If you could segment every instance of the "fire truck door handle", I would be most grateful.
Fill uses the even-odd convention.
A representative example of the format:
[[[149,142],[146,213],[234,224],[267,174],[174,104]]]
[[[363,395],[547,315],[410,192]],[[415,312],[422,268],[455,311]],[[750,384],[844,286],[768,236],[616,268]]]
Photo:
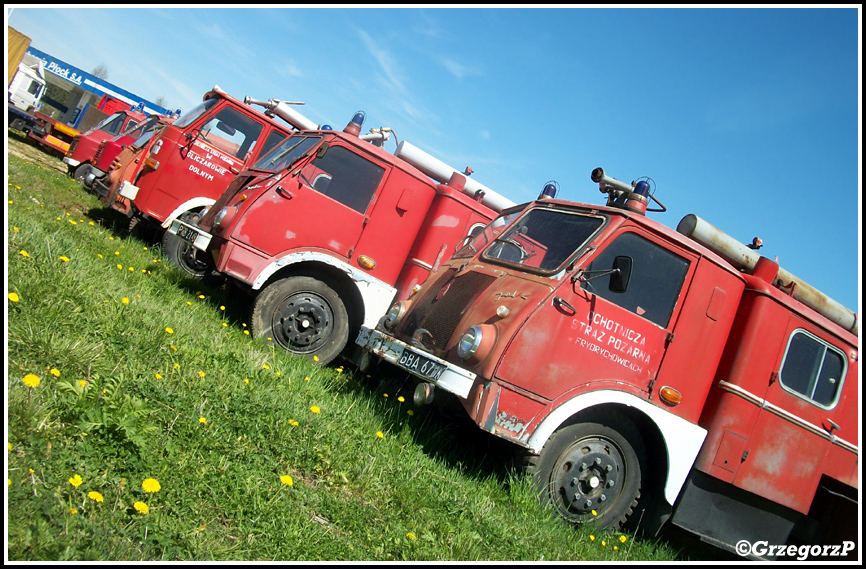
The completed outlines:
[[[554,306],[566,309],[572,316],[576,314],[576,309],[563,299],[556,295],[553,299]]]
[[[275,189],[277,194],[284,198],[289,200],[293,198],[292,194],[279,185],[277,185]]]

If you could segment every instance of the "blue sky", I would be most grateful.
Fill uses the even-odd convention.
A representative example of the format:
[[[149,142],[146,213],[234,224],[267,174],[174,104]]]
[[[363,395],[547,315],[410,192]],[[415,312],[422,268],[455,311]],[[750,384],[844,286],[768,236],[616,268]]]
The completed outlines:
[[[88,72],[100,63],[108,68],[108,81],[150,100],[163,96],[171,108],[191,109],[215,83],[234,96],[307,102],[297,109],[313,121],[342,129],[357,109],[366,111],[365,129],[384,126],[457,169],[472,166],[475,179],[517,203],[534,199],[548,179],[558,181],[563,199],[604,203],[589,173],[597,166],[624,182],[648,175],[656,182],[656,195],[669,211],[650,216],[674,228],[684,215],[694,213],[744,243],[759,235],[765,241],[761,254],[778,260],[790,272],[858,313],[860,296],[861,81],[859,8],[811,9],[527,9],[450,9],[441,8],[363,9],[33,8],[6,8],[7,24],[32,38],[31,45]]]

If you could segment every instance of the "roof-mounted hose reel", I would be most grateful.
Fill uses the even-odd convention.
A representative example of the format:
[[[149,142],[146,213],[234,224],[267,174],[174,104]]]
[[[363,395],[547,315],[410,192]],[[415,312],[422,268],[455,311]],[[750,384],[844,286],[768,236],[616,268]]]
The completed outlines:
[[[654,197],[650,182],[654,183],[651,178],[646,177],[633,181],[630,185],[610,177],[606,176],[602,168],[597,168],[592,171],[591,176],[592,181],[598,183],[600,191],[608,194],[607,206],[622,208],[643,215],[648,211],[655,212],[666,212],[666,207]],[[647,208],[649,199],[653,200],[660,207],[651,209]]]

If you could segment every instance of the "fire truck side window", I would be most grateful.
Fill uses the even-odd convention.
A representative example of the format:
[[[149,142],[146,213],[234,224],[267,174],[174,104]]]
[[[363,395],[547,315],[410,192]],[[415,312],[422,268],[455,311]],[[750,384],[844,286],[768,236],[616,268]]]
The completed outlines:
[[[587,280],[581,284],[583,288],[664,328],[667,327],[688,270],[689,262],[685,259],[658,245],[634,233],[627,232],[619,236],[598,255],[586,269]],[[629,281],[625,292],[615,292],[610,290],[611,275],[590,272],[612,270],[615,258],[620,256],[629,257],[633,262]]]
[[[790,338],[779,376],[781,385],[788,390],[822,407],[829,408],[835,405],[845,372],[845,357],[836,349],[803,330],[796,330]]]
[[[321,157],[316,159],[305,167],[302,173],[304,182],[316,191],[333,199],[362,214],[366,211],[382,179],[385,169],[342,147],[333,146]]]
[[[202,137],[219,149],[240,159],[244,159],[247,152],[252,150],[262,130],[262,124],[230,107],[225,107],[201,126]]]
[[[277,145],[287,138],[288,134],[275,130],[270,133],[261,149],[260,155],[263,156],[267,153]]]

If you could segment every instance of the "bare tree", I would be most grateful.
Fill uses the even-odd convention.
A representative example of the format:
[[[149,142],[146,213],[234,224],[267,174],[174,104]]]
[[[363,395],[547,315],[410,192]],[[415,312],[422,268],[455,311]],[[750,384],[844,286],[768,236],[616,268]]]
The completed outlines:
[[[156,105],[167,109],[168,107],[168,102],[166,98],[161,95],[156,98],[154,102]]]
[[[91,74],[96,77],[103,80],[107,79],[108,75],[108,71],[107,67],[103,64],[99,64],[91,70]]]

